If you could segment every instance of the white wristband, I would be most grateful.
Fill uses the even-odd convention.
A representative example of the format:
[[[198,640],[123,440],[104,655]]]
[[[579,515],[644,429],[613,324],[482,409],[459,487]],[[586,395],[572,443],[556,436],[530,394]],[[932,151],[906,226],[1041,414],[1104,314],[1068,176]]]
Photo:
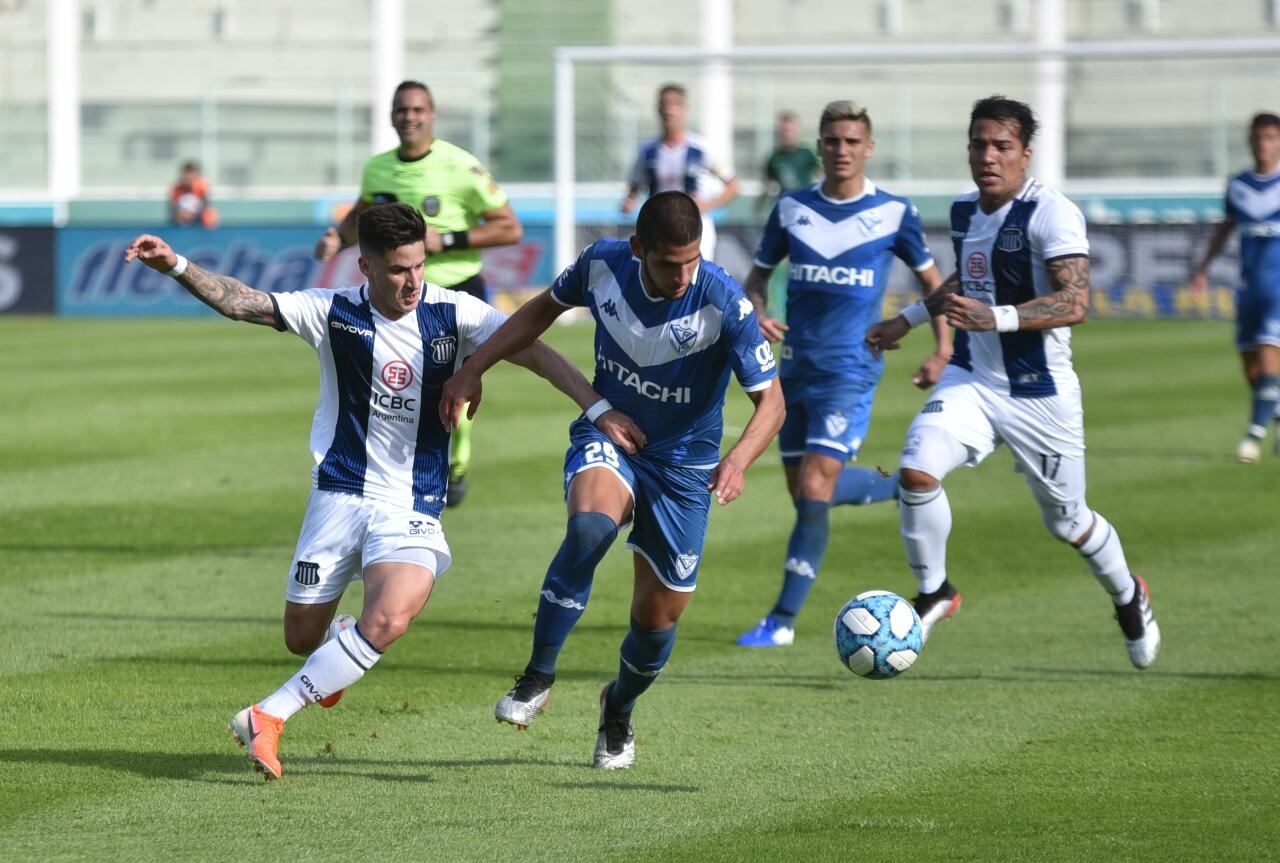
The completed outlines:
[[[611,403],[606,399],[603,398],[598,401],[587,408],[585,412],[585,416],[588,421],[594,424],[598,418],[608,411],[613,410]]]
[[[931,320],[931,316],[923,300],[919,300],[903,308],[900,313],[907,321],[912,328],[917,327]]]
[[[997,332],[1014,332],[1020,329],[1020,321],[1016,307],[1012,305],[1001,305],[992,307]]]
[[[166,276],[176,278],[182,275],[186,270],[189,264],[188,259],[179,254],[176,261],[175,265],[163,274]]]

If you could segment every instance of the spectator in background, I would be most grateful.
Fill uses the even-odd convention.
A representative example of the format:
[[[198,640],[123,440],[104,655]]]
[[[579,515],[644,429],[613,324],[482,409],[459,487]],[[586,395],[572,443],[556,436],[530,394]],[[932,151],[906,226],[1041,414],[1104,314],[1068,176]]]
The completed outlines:
[[[209,182],[201,175],[198,164],[191,160],[182,165],[178,180],[172,187],[169,198],[170,222],[176,225],[191,225],[213,228],[218,225],[218,213],[209,200]]]
[[[778,116],[775,132],[776,146],[765,161],[762,191],[755,204],[755,211],[758,218],[763,213],[769,200],[784,192],[795,190],[814,183],[820,175],[821,166],[816,154],[812,149],[800,142],[797,115],[791,111],[783,111]]]

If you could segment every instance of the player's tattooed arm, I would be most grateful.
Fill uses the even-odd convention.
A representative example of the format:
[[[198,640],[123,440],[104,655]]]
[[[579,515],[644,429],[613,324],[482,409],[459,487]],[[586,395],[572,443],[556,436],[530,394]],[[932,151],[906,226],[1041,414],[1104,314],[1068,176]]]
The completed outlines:
[[[189,261],[186,271],[176,278],[192,295],[224,316],[231,319],[277,327],[277,319],[273,303],[267,294],[244,284],[233,277],[210,272]]]
[[[945,314],[947,310],[947,299],[950,295],[958,293],[960,285],[958,272],[954,272],[944,280],[941,286],[927,294],[924,298],[925,305],[931,316],[935,317]]]
[[[1050,283],[1054,289],[1053,293],[1030,300],[1017,306],[1019,329],[1033,330],[1075,325],[1087,321],[1090,284],[1089,258],[1083,254],[1050,260],[1045,263]]]

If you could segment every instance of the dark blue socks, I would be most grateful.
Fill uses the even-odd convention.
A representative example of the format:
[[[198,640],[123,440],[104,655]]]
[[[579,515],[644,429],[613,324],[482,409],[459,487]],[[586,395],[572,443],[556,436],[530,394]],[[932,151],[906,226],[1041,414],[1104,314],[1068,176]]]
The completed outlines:
[[[670,629],[652,630],[643,628],[632,618],[630,629],[621,646],[618,679],[609,692],[609,705],[612,711],[630,714],[638,697],[649,688],[666,663],[674,646],[676,630],[674,624]]]
[[[1275,414],[1277,402],[1280,398],[1280,383],[1275,375],[1263,375],[1253,382],[1252,386],[1253,392],[1251,422],[1248,434],[1259,439],[1265,437],[1267,425],[1271,421]]]
[[[788,544],[783,586],[777,601],[771,613],[783,625],[793,628],[796,616],[802,607],[815,581],[825,555],[829,534],[829,504],[823,501],[797,499],[795,503],[797,518]]]
[[[558,655],[572,629],[585,610],[595,570],[617,535],[619,526],[608,516],[594,511],[570,514],[565,537],[544,578],[534,629],[534,642],[529,667],[543,674],[554,675]]]

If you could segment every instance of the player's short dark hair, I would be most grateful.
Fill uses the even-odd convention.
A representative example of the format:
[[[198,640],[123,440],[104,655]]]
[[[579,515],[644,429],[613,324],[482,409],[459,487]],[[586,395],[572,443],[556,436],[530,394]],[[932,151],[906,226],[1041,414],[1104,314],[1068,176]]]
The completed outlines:
[[[397,248],[419,242],[425,243],[426,225],[422,216],[413,206],[398,202],[374,205],[360,214],[357,221],[357,232],[360,251],[366,257],[380,257]]]
[[[653,250],[660,244],[682,247],[701,240],[702,232],[702,218],[698,206],[689,195],[679,191],[665,191],[652,196],[642,205],[637,219],[636,234],[642,247],[647,251]]]
[[[1256,133],[1259,129],[1270,126],[1280,128],[1280,117],[1273,113],[1267,112],[1261,112],[1254,115],[1250,124],[1250,134]]]
[[[424,83],[414,80],[405,80],[398,85],[395,90],[393,96],[393,102],[399,97],[402,92],[413,89],[419,89],[426,93],[429,104],[434,108],[434,98],[428,86]]]
[[[1033,111],[1028,104],[997,94],[974,102],[970,117],[969,133],[972,134],[973,126],[977,121],[985,119],[1001,122],[1014,121],[1018,122],[1018,134],[1024,148],[1029,146],[1038,129],[1038,123]]]
[[[673,83],[669,83],[662,86],[658,93],[658,100],[660,104],[663,97],[669,93],[673,93],[679,96],[683,100],[687,102],[687,91],[685,87],[681,85]]]
[[[844,120],[859,121],[865,124],[869,135],[872,131],[872,122],[865,107],[851,100],[837,100],[829,103],[825,106],[819,120],[819,135],[830,124]]]

